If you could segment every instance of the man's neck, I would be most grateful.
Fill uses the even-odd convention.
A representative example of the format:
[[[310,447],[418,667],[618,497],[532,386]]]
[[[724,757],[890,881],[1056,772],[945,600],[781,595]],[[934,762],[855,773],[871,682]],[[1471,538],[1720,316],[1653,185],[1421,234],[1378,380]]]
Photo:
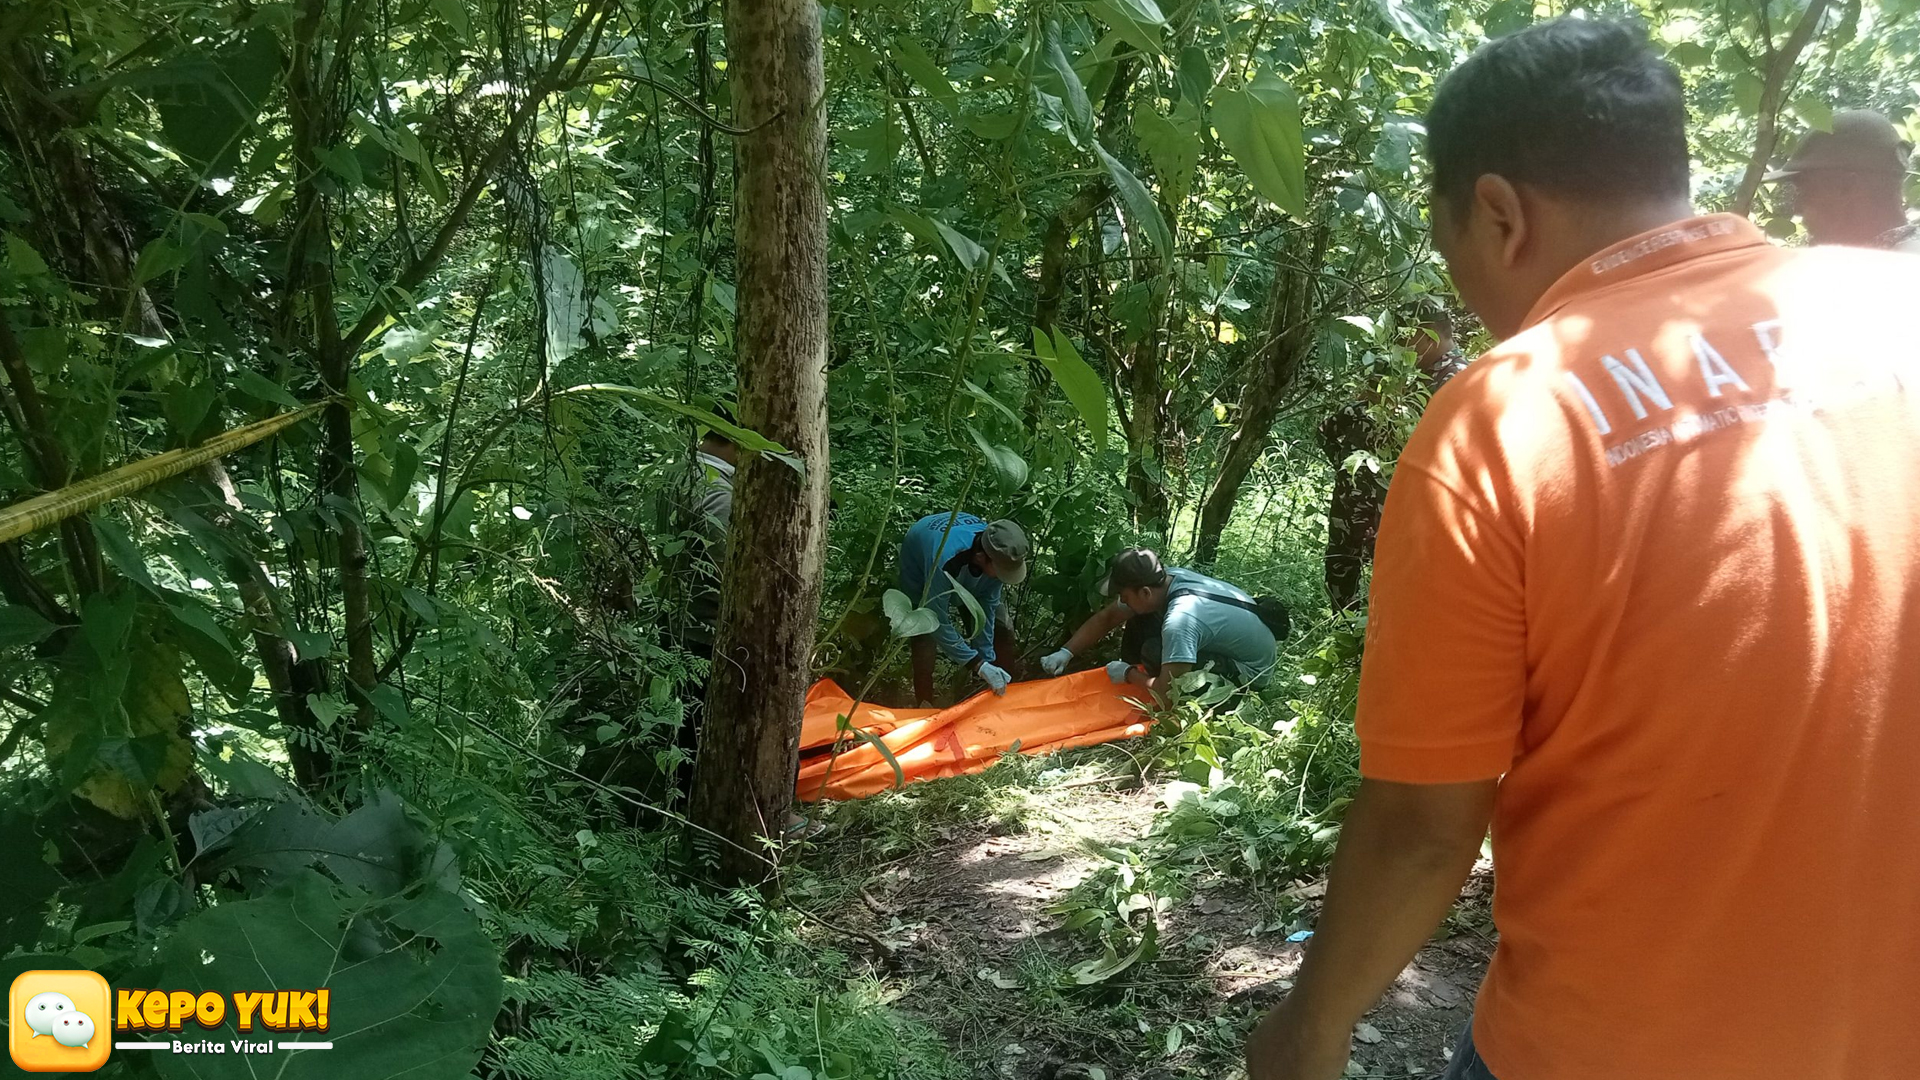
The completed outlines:
[[[1597,253],[1630,239],[1696,216],[1696,211],[1685,198],[1606,208],[1590,208],[1584,215],[1584,227],[1577,232],[1578,242],[1569,246],[1569,250],[1580,249],[1566,261],[1566,269],[1570,269]]]

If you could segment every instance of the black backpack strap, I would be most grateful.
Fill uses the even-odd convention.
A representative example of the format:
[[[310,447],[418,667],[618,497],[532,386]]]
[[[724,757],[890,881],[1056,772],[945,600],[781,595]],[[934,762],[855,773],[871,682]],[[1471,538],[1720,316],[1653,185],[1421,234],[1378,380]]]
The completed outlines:
[[[1258,615],[1259,609],[1256,602],[1240,600],[1236,597],[1228,596],[1197,588],[1188,587],[1171,590],[1167,597],[1167,603],[1179,596],[1191,595],[1243,609]]]
[[[1190,595],[1235,607],[1253,613],[1277,640],[1285,637],[1290,630],[1289,621],[1284,606],[1275,601],[1268,602],[1273,610],[1264,610],[1259,598],[1248,601],[1198,588],[1189,587],[1170,590],[1163,606],[1163,620],[1165,607],[1177,596]]]

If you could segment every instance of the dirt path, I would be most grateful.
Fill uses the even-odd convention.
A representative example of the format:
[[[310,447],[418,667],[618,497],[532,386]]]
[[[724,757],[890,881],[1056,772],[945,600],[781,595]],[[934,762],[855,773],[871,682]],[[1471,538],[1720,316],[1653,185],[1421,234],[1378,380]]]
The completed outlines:
[[[1305,945],[1287,942],[1287,928],[1315,916],[1323,882],[1297,886],[1287,898],[1253,896],[1225,881],[1197,878],[1192,896],[1161,914],[1159,957],[1101,985],[1075,986],[1071,966],[1101,955],[1086,934],[1063,931],[1055,906],[1107,863],[1086,850],[1087,841],[1121,845],[1142,837],[1155,817],[1158,788],[1120,792],[1090,786],[1069,790],[1039,790],[1021,828],[1001,832],[955,826],[949,839],[874,870],[863,883],[859,923],[892,952],[876,967],[897,1007],[924,1018],[945,1035],[956,1057],[979,1076],[1024,1080],[1125,1080],[1222,1073],[1237,1064],[1240,1041],[1253,1018],[1288,990]],[[1357,1034],[1352,1074],[1376,1077],[1427,1077],[1442,1070],[1491,951],[1485,916],[1491,881],[1478,872],[1443,939],[1423,950]]]

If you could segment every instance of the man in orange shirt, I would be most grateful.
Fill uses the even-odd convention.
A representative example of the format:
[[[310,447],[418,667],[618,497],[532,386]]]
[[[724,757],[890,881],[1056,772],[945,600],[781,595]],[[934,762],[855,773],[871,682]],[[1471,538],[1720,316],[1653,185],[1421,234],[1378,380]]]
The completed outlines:
[[[1503,341],[1440,392],[1396,467],[1379,540],[1358,714],[1364,781],[1346,819],[1323,915],[1293,992],[1256,1031],[1247,1049],[1252,1080],[1334,1080],[1347,1062],[1350,1030],[1443,919],[1492,824],[1499,945],[1450,1076],[1484,1080],[1886,1080],[1920,1068],[1913,976],[1920,968],[1920,439],[1920,354],[1900,313],[1920,294],[1920,259],[1858,248],[1776,249],[1743,218],[1692,214],[1680,79],[1634,28],[1562,18],[1485,45],[1442,83],[1428,119],[1434,235],[1462,298]]]

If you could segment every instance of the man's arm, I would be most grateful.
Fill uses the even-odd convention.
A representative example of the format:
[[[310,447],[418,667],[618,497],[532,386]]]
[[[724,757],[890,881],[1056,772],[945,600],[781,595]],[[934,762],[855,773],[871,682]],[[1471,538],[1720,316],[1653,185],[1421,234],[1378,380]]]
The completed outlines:
[[[1136,667],[1129,670],[1128,683],[1139,686],[1151,692],[1162,707],[1170,703],[1179,677],[1194,669],[1194,663],[1162,663],[1157,676],[1148,676],[1143,669]]]
[[[1131,614],[1120,602],[1116,601],[1090,615],[1063,645],[1072,655],[1078,656],[1096,644],[1127,621]]]
[[[933,631],[938,652],[950,662],[974,666],[986,659],[976,647],[967,641],[953,624],[952,615],[952,586],[943,581],[935,585],[934,595],[928,598],[925,606],[935,614],[939,626]]]
[[[1365,780],[1348,812],[1333,863],[1325,905],[1292,992],[1257,1028],[1246,1047],[1250,1080],[1336,1080],[1346,1067],[1351,1029],[1388,988],[1446,916],[1476,858],[1491,819],[1498,781],[1422,785]]]

